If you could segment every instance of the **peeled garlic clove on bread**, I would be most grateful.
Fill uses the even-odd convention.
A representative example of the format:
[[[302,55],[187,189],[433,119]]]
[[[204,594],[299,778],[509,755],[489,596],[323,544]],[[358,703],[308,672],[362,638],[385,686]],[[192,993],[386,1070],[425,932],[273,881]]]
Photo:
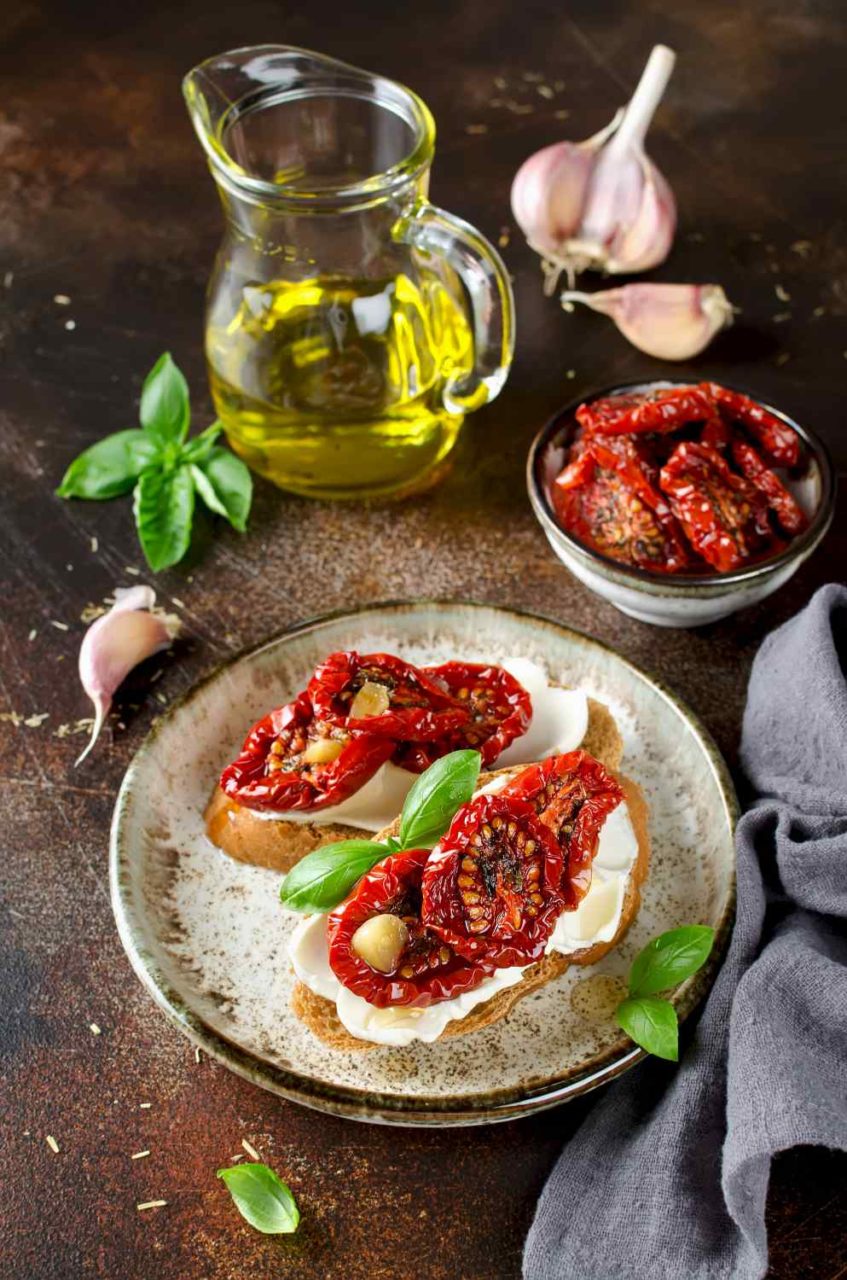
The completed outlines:
[[[385,714],[390,706],[390,694],[386,686],[376,682],[366,681],[358,691],[353,699],[349,709],[349,715],[351,719],[368,718]]]
[[[628,340],[641,351],[661,360],[686,360],[702,352],[718,331],[732,323],[734,309],[720,286],[715,284],[698,285],[651,283],[636,283],[592,294],[564,290],[560,301],[567,310],[576,302],[609,316]]]
[[[409,940],[409,931],[403,920],[394,914],[387,913],[376,915],[368,919],[356,930],[351,940],[351,950],[373,969],[386,974],[393,972]]]
[[[301,755],[301,761],[306,764],[328,764],[333,762],[341,755],[343,748],[343,743],[337,739],[323,738],[315,738],[304,750]]]
[[[531,247],[543,257],[546,293],[552,293],[561,272],[565,270],[571,287],[577,274],[592,268],[609,273],[633,273],[649,269],[664,260],[671,247],[676,225],[676,205],[669,185],[644,152],[644,138],[675,64],[675,54],[664,45],[655,46],[631,101],[604,130],[581,143],[564,142],[545,148],[527,160],[517,173],[511,191],[512,210]]]
[[[95,717],[90,740],[75,764],[79,765],[93,748],[112,703],[113,696],[118,687],[134,667],[153,654],[170,646],[180,629],[179,619],[172,615],[152,611],[155,604],[155,592],[148,585],[115,590],[115,602],[108,613],[94,621],[84,636],[79,655],[79,673],[82,686],[94,705]]]

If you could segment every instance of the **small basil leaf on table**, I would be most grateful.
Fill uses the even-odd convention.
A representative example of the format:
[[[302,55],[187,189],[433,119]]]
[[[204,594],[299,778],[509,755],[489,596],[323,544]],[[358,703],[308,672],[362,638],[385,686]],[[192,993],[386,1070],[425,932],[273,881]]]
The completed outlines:
[[[140,420],[143,428],[152,439],[163,445],[170,443],[181,444],[187,436],[190,417],[189,391],[185,378],[167,351],[158,360],[144,381],[140,405]]]
[[[280,891],[280,898],[284,906],[292,910],[305,913],[326,913],[343,900],[362,876],[388,853],[386,845],[362,839],[352,839],[324,846],[304,856],[285,876]]]
[[[400,846],[405,849],[432,847],[444,833],[458,809],[470,800],[476,787],[481,765],[480,752],[467,749],[452,752],[436,761],[418,777],[407,795],[402,811],[399,834]]]
[[[140,429],[130,429],[112,434],[97,442],[81,453],[69,466],[56,493],[62,498],[109,499],[129,492],[144,469],[156,463],[159,451],[156,442]]]
[[[292,1192],[271,1168],[261,1163],[249,1163],[218,1170],[217,1175],[225,1183],[240,1214],[252,1226],[264,1234],[287,1234],[296,1231],[301,1217]]]
[[[222,424],[217,421],[197,435],[185,441],[180,450],[180,461],[185,462],[198,463],[208,456],[223,429]]]
[[[629,992],[631,996],[651,996],[675,986],[700,969],[710,954],[714,940],[714,928],[698,925],[687,925],[668,931],[652,939],[637,956],[631,967],[629,978]]]
[[[616,1009],[616,1020],[628,1036],[637,1044],[651,1054],[670,1061],[678,1061],[678,1020],[675,1008],[669,1001],[653,996],[626,998]]]
[[[150,471],[142,473],[135,488],[134,499],[134,511],[139,540],[151,570],[158,571],[174,564],[182,558],[189,547],[194,506],[194,483],[188,466],[170,472]]]
[[[244,533],[252,499],[252,478],[246,465],[226,448],[216,446],[197,465],[195,470],[202,473],[203,479],[198,484],[198,491],[213,511],[224,516],[236,530]],[[208,495],[214,495],[210,503]]]

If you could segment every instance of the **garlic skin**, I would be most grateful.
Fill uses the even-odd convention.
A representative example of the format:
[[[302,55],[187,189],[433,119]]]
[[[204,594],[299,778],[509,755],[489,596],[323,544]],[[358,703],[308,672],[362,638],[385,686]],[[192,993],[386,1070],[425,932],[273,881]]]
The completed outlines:
[[[569,311],[574,303],[581,303],[600,313],[608,315],[631,344],[647,354],[659,359],[678,361],[692,358],[704,350],[718,332],[732,323],[734,310],[721,287],[715,284],[696,285],[652,283],[635,283],[592,294],[566,290],[561,295],[562,306]]]
[[[563,142],[543,149],[524,162],[514,180],[511,193],[512,213],[531,247],[542,256],[546,293],[551,295],[563,270],[571,288],[579,273],[592,268],[611,274],[640,272],[660,264],[670,251],[676,227],[676,205],[670,186],[643,150],[644,137],[673,70],[676,55],[664,45],[655,46],[631,101],[605,129],[581,143]]]
[[[170,646],[180,629],[180,621],[175,616],[153,611],[156,597],[153,589],[148,586],[138,586],[115,590],[115,602],[109,612],[93,622],[84,636],[79,655],[79,676],[84,690],[94,704],[95,718],[89,742],[75,763],[75,768],[82,763],[94,746],[111,705],[114,692],[134,667],[153,654]]]

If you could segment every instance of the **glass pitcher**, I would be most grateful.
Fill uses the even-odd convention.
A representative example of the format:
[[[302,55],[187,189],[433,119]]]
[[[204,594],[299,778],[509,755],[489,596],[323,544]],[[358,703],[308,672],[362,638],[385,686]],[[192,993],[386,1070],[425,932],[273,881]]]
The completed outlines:
[[[397,83],[293,46],[267,45],[231,51],[202,63],[184,78],[185,99],[223,203],[227,228],[209,283],[205,342],[213,400],[232,447],[252,468],[289,491],[328,498],[410,493],[438,480],[466,414],[495,398],[505,382],[513,352],[513,299],[508,275],[496,250],[470,225],[426,201],[435,134],[432,116],[421,98]]]

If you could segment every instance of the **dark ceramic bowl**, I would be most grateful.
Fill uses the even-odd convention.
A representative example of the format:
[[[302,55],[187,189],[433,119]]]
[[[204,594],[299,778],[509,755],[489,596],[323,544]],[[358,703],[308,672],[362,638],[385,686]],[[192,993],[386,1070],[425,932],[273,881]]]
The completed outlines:
[[[810,526],[779,554],[730,573],[666,575],[624,565],[597,552],[560,527],[551,502],[552,483],[564,467],[577,424],[574,412],[582,402],[603,396],[645,392],[695,384],[679,380],[658,380],[604,388],[568,404],[545,425],[530,447],[527,470],[527,484],[532,507],[556,555],[583,583],[627,614],[658,626],[689,627],[710,623],[764,599],[788,581],[824,538],[834,514],[834,474],[829,454],[821,440],[808,429],[780,410],[764,405],[798,434],[805,446],[809,461],[807,471],[801,480],[787,482],[809,518]]]

